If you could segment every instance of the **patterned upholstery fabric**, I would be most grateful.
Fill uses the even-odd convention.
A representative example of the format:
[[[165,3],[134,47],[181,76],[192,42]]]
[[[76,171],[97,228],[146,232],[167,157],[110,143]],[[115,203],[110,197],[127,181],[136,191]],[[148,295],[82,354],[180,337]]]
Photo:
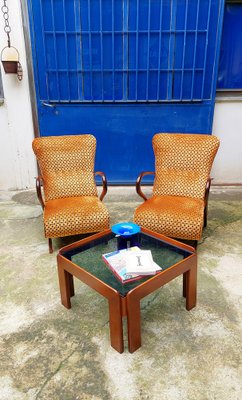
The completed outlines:
[[[213,161],[217,152],[219,145],[219,140],[216,136],[195,134],[156,134],[153,138],[153,147],[155,155],[155,177],[153,191],[153,197],[137,208],[134,216],[134,220],[137,224],[157,232],[176,238],[192,240],[199,240],[202,233],[205,201],[204,200],[206,184],[209,177]]]
[[[97,197],[85,196],[80,197],[75,197],[52,200],[47,202],[44,211],[44,217],[45,237],[60,237],[78,234],[79,233],[85,233],[98,232],[109,228],[109,215],[106,207]]]
[[[209,135],[191,134],[156,134],[153,138],[153,147],[155,155],[155,169],[156,173],[155,177],[153,195],[170,195],[181,196],[204,199],[206,183],[209,176],[213,161],[219,146],[219,141],[217,137]]]
[[[104,204],[98,198],[96,185],[94,177],[94,163],[96,147],[96,140],[94,136],[85,134],[83,135],[44,137],[34,139],[33,144],[33,149],[37,157],[43,183],[45,202],[44,212],[43,216],[44,220],[45,236],[49,238],[66,236],[84,233],[98,232],[109,228],[109,216],[108,211]]]
[[[46,201],[64,197],[91,196],[97,195],[97,191],[93,173],[94,169],[94,162],[96,147],[96,140],[94,136],[90,135],[71,135],[69,136],[55,136],[43,137],[34,139],[33,144],[33,149],[38,161],[44,185],[44,192]]]
[[[136,210],[134,219],[137,224],[141,226],[156,232],[161,233],[167,236],[176,238],[194,240],[199,240],[202,234],[204,206],[204,201],[200,199],[196,199],[174,196],[153,196],[138,207]]]

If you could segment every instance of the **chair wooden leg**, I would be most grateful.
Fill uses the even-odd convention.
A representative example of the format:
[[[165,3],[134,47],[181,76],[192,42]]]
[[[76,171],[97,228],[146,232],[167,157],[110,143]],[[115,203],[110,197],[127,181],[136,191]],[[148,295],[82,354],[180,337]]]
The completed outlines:
[[[53,249],[52,240],[51,238],[48,238],[49,252],[50,254],[53,253]]]
[[[194,242],[192,246],[196,249],[195,250],[197,249],[198,241],[196,240],[194,240]]]

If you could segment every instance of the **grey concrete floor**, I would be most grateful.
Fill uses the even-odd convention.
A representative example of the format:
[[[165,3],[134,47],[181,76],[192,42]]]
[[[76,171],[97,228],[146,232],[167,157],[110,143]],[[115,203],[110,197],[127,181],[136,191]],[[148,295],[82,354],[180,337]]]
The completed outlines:
[[[196,308],[187,312],[181,292],[182,281],[179,277],[142,301],[142,347],[132,355],[128,353],[126,340],[124,353],[120,354],[111,348],[109,340],[108,309],[106,300],[80,282],[76,281],[76,294],[72,301],[72,310],[67,310],[60,303],[56,266],[56,255],[59,247],[66,244],[66,240],[54,240],[55,251],[53,255],[48,254],[47,242],[43,236],[42,213],[34,191],[0,192],[0,244],[1,248],[0,269],[0,400],[122,400],[242,400],[242,364],[241,360],[242,304],[242,188],[213,187],[210,195],[208,225],[198,246],[199,273],[198,282],[198,302]],[[105,201],[110,211],[111,223],[132,219],[134,209],[141,202],[132,188],[115,188],[110,188]]]

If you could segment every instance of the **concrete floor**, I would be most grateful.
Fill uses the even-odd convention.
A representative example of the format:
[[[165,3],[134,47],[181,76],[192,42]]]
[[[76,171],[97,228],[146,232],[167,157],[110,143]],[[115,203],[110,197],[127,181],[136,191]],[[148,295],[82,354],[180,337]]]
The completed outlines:
[[[181,294],[182,280],[178,278],[142,301],[142,347],[132,355],[128,353],[126,344],[125,352],[121,355],[111,348],[109,340],[108,309],[106,300],[80,282],[76,281],[76,295],[72,301],[72,309],[68,310],[61,306],[56,269],[56,256],[58,248],[67,242],[63,240],[54,240],[55,251],[53,255],[48,254],[47,242],[44,238],[41,213],[34,191],[12,192],[0,192],[0,241],[1,245],[0,272],[0,400],[152,400],[242,400],[242,364],[241,360],[242,304],[242,188],[212,188],[210,199],[208,226],[198,247],[199,262],[198,301],[197,307],[189,312],[185,308],[184,300]],[[111,224],[132,219],[133,210],[141,202],[132,188],[110,188],[105,200],[111,215]]]

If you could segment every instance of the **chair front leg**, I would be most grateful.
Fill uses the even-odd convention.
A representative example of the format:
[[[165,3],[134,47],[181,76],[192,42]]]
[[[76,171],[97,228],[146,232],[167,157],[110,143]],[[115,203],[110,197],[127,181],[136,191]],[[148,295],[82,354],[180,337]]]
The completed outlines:
[[[53,252],[53,245],[52,240],[53,239],[49,238],[48,239],[49,253],[52,254]]]

